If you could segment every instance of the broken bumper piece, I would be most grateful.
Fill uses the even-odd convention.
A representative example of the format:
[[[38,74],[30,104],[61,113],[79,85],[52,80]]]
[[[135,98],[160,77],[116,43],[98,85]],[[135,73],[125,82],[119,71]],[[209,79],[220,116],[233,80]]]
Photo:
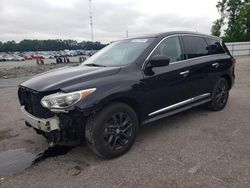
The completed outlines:
[[[46,132],[50,132],[55,130],[59,130],[60,129],[59,124],[59,119],[55,116],[51,118],[44,119],[42,118],[38,118],[34,116],[25,110],[24,106],[22,106],[21,109],[23,116],[25,120],[28,124],[36,129]]]

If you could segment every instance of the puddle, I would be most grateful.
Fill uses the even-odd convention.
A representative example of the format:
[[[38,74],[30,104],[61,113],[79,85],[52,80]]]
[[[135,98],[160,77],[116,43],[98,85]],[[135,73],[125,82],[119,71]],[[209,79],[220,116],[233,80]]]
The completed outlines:
[[[24,150],[26,149],[18,149],[14,150],[10,150],[5,152],[0,153],[0,176],[5,176],[15,174],[20,172],[24,170],[28,167],[32,165],[33,161],[34,160],[36,156],[30,153],[28,153]]]
[[[50,147],[45,150],[37,155],[33,162],[34,164],[43,160],[50,157],[54,157],[62,155],[64,155],[74,148],[75,147],[70,146],[66,146],[56,145],[57,146]]]
[[[55,147],[50,147],[45,150],[37,155],[35,155],[31,153],[26,152],[25,149],[22,149],[10,150],[0,153],[0,176],[8,176],[16,174],[21,172],[33,165],[50,157],[54,157],[58,156],[63,155],[69,152],[74,147],[64,146],[53,146]]]

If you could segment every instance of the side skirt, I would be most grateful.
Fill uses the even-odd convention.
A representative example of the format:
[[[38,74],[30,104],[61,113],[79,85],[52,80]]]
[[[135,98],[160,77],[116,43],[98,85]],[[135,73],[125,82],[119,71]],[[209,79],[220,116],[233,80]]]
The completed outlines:
[[[163,114],[158,115],[148,119],[142,122],[142,125],[158,120],[164,118],[178,113],[192,108],[198,106],[199,106],[208,102],[212,100],[210,98],[197,102],[195,102],[186,106],[175,109],[167,112]]]

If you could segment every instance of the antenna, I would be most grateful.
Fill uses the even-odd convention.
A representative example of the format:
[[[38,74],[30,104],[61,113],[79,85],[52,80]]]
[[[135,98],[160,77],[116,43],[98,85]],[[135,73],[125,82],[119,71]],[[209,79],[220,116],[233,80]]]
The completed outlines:
[[[93,34],[93,23],[92,10],[91,0],[89,0],[89,7],[90,21],[91,33],[92,47],[92,51],[93,49],[93,41],[94,43]]]

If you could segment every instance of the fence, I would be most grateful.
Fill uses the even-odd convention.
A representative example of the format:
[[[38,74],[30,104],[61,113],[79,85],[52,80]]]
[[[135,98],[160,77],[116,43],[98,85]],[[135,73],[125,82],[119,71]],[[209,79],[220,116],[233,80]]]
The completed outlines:
[[[230,52],[233,56],[250,56],[250,42],[233,42],[231,43],[226,43],[226,45]]]

